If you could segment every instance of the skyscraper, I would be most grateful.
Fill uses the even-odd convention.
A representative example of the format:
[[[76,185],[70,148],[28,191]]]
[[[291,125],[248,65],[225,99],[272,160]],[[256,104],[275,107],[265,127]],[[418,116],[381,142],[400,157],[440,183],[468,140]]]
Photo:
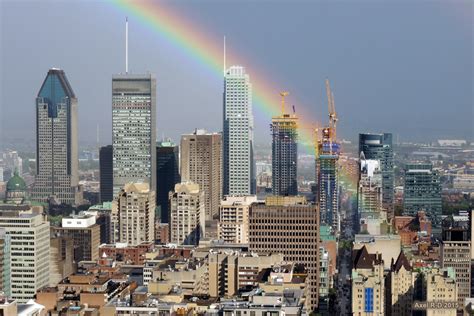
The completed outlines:
[[[273,195],[298,195],[297,180],[297,138],[298,134],[297,130],[298,118],[293,112],[293,115],[285,113],[284,100],[285,96],[289,94],[286,92],[279,93],[282,97],[282,112],[280,116],[276,116],[272,118],[271,130],[272,134],[272,189]]]
[[[224,173],[223,177],[224,181],[223,190],[224,195],[246,195],[254,193],[255,189],[254,160],[253,162],[253,127],[252,100],[251,85],[249,76],[241,66],[233,66],[225,70],[224,85],[223,140],[223,169]]]
[[[393,211],[394,191],[394,181],[393,158],[392,133],[385,133],[383,134],[359,134],[359,155],[362,151],[366,159],[379,160],[382,172],[383,200],[383,207],[387,212],[387,216],[390,220],[394,215]]]
[[[77,137],[77,99],[69,83],[63,70],[52,68],[48,72],[36,99],[36,172],[35,183],[31,199],[46,203],[49,197],[54,197],[64,204],[76,205],[81,203],[82,199],[78,184],[78,160]]]
[[[125,74],[113,75],[112,84],[112,129],[113,151],[113,192],[115,196],[125,184],[132,182],[136,183],[140,182],[147,183],[152,191],[156,191],[156,138],[155,134],[156,126],[156,77],[151,74],[139,75]]]
[[[113,145],[108,145],[100,148],[99,154],[100,174],[100,202],[109,202],[113,200]]]
[[[416,163],[414,164],[406,164],[405,168],[404,185],[404,201],[403,199],[404,208],[403,215],[414,216],[421,210],[425,211],[427,215],[430,219],[434,229],[438,231],[441,225],[442,206],[440,177],[438,171],[432,169],[432,163]]]
[[[184,181],[190,181],[199,185],[200,192],[204,193],[204,204],[206,220],[212,220],[218,216],[220,200],[222,196],[222,173],[221,169],[222,157],[222,138],[220,134],[216,133],[211,134],[201,130],[197,130],[192,134],[182,135],[181,142],[181,176]]]
[[[156,195],[157,205],[160,209],[161,223],[168,223],[169,219],[169,201],[168,196],[169,192],[174,190],[174,186],[181,181],[179,170],[179,147],[169,141],[167,142],[158,142],[156,147],[157,169],[157,177],[156,175],[157,183],[156,188],[157,190]]]
[[[332,226],[335,231],[339,231],[339,181],[338,162],[340,151],[340,145],[333,138],[333,134],[334,130],[330,127],[326,127],[322,129],[322,137],[318,142],[316,156],[316,166],[317,192],[317,199],[319,202],[321,214],[321,222]]]

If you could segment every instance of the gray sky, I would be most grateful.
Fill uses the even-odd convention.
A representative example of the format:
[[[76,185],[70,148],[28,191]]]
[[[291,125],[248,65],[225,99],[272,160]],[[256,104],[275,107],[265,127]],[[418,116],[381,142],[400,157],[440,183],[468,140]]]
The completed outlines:
[[[229,50],[249,61],[276,83],[275,91],[290,90],[293,103],[306,105],[318,121],[326,121],[325,76],[331,79],[339,117],[338,136],[355,140],[358,132],[387,131],[399,135],[401,140],[432,140],[438,138],[473,138],[473,45],[473,5],[471,1],[277,1],[169,1],[165,4],[219,42],[226,34]],[[95,142],[96,126],[100,124],[100,143],[111,143],[111,76],[124,70],[124,13],[107,2],[85,1],[18,1],[0,0],[0,59],[0,140],[19,137],[30,140],[35,138],[35,98],[49,67],[59,67],[64,69],[79,100],[79,141]],[[191,131],[196,127],[218,132],[222,127],[222,78],[171,43],[164,36],[145,25],[134,14],[128,14],[130,23],[130,71],[136,73],[150,71],[157,75],[158,138],[165,134],[177,141],[180,135]],[[268,142],[270,117],[256,108],[256,142]],[[253,69],[247,69],[251,77]]]

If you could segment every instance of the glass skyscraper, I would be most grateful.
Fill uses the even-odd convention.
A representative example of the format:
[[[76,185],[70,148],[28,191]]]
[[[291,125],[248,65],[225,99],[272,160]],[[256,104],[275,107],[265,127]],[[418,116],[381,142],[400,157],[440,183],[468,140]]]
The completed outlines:
[[[156,191],[156,137],[155,133],[156,127],[156,77],[151,74],[140,75],[130,74],[113,75],[112,84],[112,130],[113,152],[113,191],[114,197],[127,182],[148,183],[151,190]]]
[[[47,202],[49,197],[54,197],[62,203],[72,205],[80,204],[82,200],[82,194],[78,186],[78,160],[77,137],[77,99],[71,87],[63,70],[54,68],[49,70],[36,99],[36,172],[35,183],[31,199],[41,202]]]
[[[434,170],[431,163],[417,163],[413,164],[406,164],[404,174],[404,206],[403,215],[416,216],[417,212],[423,210],[431,220],[433,228],[437,228],[440,229],[441,225],[442,206],[440,177],[438,171]]]
[[[172,142],[168,141],[169,142],[158,142],[156,148],[157,170],[157,183],[156,187],[157,187],[156,197],[157,205],[160,209],[160,218],[162,223],[169,223],[169,192],[174,190],[176,184],[181,182],[179,171],[179,147]]]
[[[223,168],[224,172],[223,177],[224,181],[223,188],[224,195],[245,195],[252,194],[255,190],[255,182],[253,152],[253,131],[252,96],[250,79],[244,68],[240,66],[233,66],[226,70],[224,81],[223,142]]]
[[[99,153],[100,177],[100,202],[109,202],[113,200],[113,145],[108,145],[100,148]]]
[[[359,154],[363,153],[365,158],[369,160],[379,160],[382,173],[382,197],[383,207],[387,212],[387,216],[390,220],[394,215],[393,211],[394,191],[394,181],[393,158],[392,133],[374,134],[370,134],[359,134]]]

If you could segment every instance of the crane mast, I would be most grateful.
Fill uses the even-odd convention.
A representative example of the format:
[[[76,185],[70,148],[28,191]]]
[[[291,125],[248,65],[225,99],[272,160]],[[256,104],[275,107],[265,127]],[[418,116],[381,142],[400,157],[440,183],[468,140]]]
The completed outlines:
[[[326,79],[326,90],[328,102],[329,127],[331,128],[331,140],[336,140],[336,125],[338,120],[334,102],[334,95],[331,90],[329,81],[330,80]]]

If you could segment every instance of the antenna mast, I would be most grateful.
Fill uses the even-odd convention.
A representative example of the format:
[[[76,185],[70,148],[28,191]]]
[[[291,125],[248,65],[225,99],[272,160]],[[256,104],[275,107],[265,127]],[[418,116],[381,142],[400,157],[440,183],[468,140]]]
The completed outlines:
[[[126,74],[128,74],[128,17],[126,17],[126,21],[125,38],[125,66]]]
[[[226,67],[226,36],[224,36],[223,51],[223,73],[225,77]]]

